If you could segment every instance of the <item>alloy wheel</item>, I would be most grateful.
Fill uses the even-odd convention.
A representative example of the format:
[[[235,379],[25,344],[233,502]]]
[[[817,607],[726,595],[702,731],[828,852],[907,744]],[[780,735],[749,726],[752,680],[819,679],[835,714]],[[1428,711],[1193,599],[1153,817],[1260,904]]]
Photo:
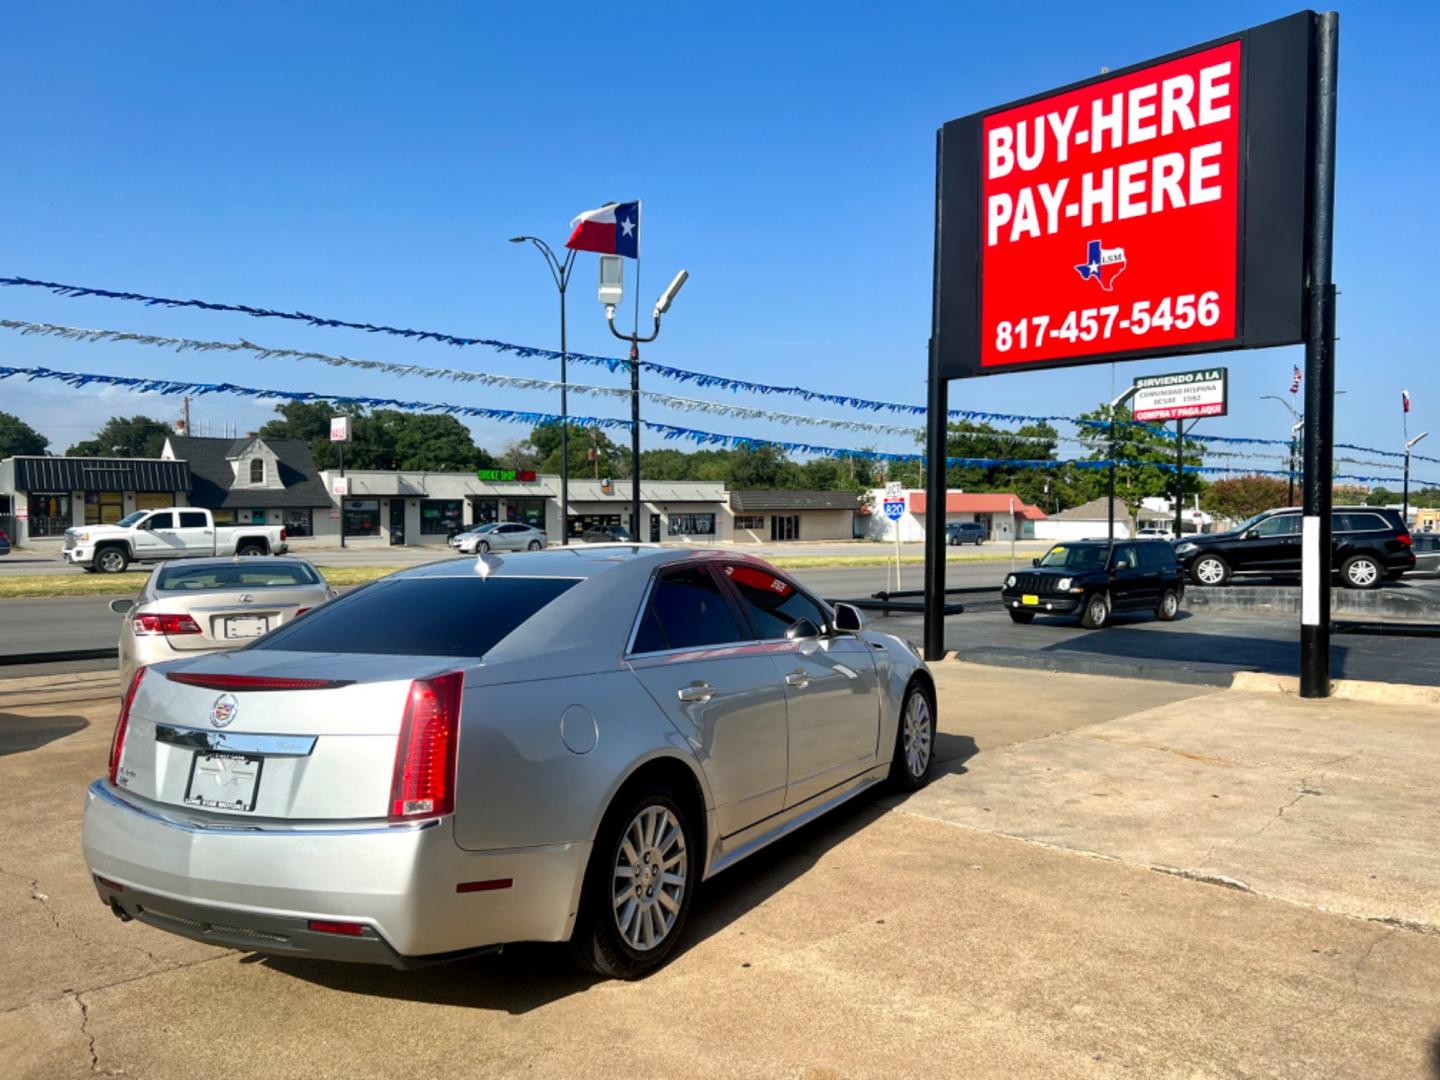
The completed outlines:
[[[913,777],[923,776],[929,764],[932,747],[931,715],[928,703],[923,693],[915,692],[910,696],[905,709],[903,735],[903,748],[907,768]]]
[[[664,805],[650,804],[639,811],[624,832],[615,858],[612,891],[613,912],[620,935],[631,948],[642,953],[653,949],[666,939],[682,909],[682,902],[687,884],[688,862],[684,831],[676,817]]]
[[[1201,559],[1195,568],[1195,574],[1202,584],[1209,585],[1219,585],[1224,579],[1224,567],[1218,560],[1211,558]]]
[[[1171,618],[1178,612],[1179,604],[1178,598],[1174,592],[1167,592],[1162,600],[1162,605],[1164,613],[1167,618]]]
[[[1368,559],[1358,559],[1350,565],[1348,575],[1352,585],[1362,588],[1367,588],[1375,584],[1379,576],[1379,567]]]

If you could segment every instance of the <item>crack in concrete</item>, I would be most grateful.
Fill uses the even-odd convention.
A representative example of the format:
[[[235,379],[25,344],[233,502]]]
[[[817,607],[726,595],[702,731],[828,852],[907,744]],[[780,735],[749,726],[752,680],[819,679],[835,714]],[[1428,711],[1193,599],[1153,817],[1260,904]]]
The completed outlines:
[[[1350,987],[1344,995],[1333,1007],[1298,1017],[1283,1028],[1288,1031],[1303,1025],[1332,1018],[1349,1006],[1360,994],[1360,974],[1363,967],[1368,963],[1379,944],[1394,935],[1400,927],[1391,926],[1371,940],[1364,950],[1351,966],[1349,971]]]
[[[43,891],[37,878],[5,869],[0,867],[0,874],[29,884],[30,890],[30,898],[39,903],[49,917],[55,929],[72,937],[80,944],[89,947],[99,947],[120,948],[140,953],[153,963],[166,968],[175,967],[174,962],[158,956],[143,947],[122,942],[104,941],[96,941],[83,936],[73,927],[63,922],[58,913],[49,902],[49,895]]]

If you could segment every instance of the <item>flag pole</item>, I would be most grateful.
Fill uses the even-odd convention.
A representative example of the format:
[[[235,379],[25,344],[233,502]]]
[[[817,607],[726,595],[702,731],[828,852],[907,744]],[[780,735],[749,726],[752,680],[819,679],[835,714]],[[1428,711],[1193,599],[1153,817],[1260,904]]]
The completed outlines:
[[[634,295],[634,310],[630,357],[631,373],[631,408],[632,430],[631,465],[631,525],[632,539],[639,542],[641,538],[640,459],[640,377],[638,344],[639,340],[639,302],[641,279],[641,250],[637,241],[636,250],[636,277]],[[637,216],[636,229],[637,236],[643,236],[643,200],[637,200],[636,209]]]

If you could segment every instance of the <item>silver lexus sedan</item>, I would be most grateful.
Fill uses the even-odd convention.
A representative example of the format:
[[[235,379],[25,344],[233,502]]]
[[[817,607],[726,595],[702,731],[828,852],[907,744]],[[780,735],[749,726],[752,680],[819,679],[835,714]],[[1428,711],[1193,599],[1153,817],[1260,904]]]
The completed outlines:
[[[289,557],[230,557],[181,560],[159,564],[135,598],[111,601],[110,610],[124,616],[118,639],[119,670],[123,686],[128,684],[138,667],[192,655],[237,648],[336,596],[317,569],[304,559]]]
[[[247,950],[413,967],[519,941],[568,942],[578,963],[608,977],[637,978],[662,964],[678,945],[698,883],[887,778],[912,790],[924,782],[931,764],[936,712],[931,674],[904,640],[865,629],[858,609],[824,604],[761,560],[740,554],[627,545],[590,545],[508,556],[486,555],[410,568],[350,593],[238,650],[139,670],[126,692],[113,737],[108,776],[89,788],[83,831],[84,853],[100,898],[118,915],[199,940]]]

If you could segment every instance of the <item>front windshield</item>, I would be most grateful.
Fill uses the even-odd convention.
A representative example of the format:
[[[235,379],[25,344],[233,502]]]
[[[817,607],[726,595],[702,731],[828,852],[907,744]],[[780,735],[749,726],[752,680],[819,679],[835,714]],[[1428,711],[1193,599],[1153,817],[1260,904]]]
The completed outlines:
[[[116,524],[122,527],[131,527],[147,515],[150,511],[136,511],[120,519]]]
[[[1107,564],[1110,546],[1101,544],[1072,545],[1055,545],[1040,561],[1040,566],[1046,568],[1062,568],[1076,570],[1086,570],[1103,569]]]

